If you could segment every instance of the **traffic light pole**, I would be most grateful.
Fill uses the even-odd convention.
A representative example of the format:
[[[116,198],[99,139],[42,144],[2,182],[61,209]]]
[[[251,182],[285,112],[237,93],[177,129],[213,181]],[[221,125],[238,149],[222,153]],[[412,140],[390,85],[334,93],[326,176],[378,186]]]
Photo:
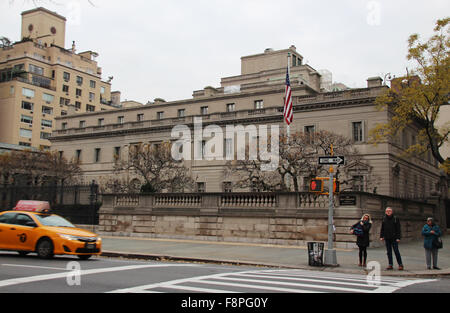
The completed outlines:
[[[333,223],[334,207],[334,203],[333,194],[334,170],[332,165],[330,165],[330,169],[329,171],[330,175],[329,180],[329,200],[328,223],[328,248],[325,252],[325,265],[334,266],[338,266],[337,261],[336,250],[334,249],[333,234],[334,230]],[[333,146],[331,146],[331,154],[333,157]]]

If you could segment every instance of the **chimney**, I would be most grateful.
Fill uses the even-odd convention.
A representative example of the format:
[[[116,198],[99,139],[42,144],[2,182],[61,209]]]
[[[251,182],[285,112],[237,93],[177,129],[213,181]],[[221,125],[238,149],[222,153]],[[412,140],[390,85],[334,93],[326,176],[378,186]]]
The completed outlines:
[[[383,81],[381,77],[377,76],[378,77],[371,77],[367,79],[367,88],[378,87],[382,86],[382,83]]]

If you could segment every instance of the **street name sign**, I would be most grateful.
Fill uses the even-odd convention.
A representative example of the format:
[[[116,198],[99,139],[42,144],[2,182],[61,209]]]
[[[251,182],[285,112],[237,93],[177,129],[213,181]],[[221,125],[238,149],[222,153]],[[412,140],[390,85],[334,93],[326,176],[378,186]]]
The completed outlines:
[[[319,164],[326,165],[339,165],[344,164],[345,160],[344,156],[326,156],[324,157],[319,157],[318,162]]]

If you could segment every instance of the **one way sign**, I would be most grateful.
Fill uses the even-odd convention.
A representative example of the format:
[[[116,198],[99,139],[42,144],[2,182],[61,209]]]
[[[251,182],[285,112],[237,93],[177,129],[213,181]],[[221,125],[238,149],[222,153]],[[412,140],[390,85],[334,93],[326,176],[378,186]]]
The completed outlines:
[[[344,156],[327,156],[325,157],[319,157],[318,163],[320,164],[327,165],[339,165],[344,164],[345,160]]]

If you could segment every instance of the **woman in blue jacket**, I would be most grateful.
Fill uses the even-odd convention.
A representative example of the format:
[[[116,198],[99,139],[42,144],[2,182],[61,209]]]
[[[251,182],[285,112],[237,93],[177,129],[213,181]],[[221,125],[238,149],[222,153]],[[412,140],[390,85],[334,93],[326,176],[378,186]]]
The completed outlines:
[[[424,237],[424,244],[426,259],[427,268],[431,270],[431,258],[433,258],[433,269],[440,270],[437,265],[438,255],[438,249],[433,245],[433,241],[437,238],[441,236],[441,231],[438,225],[433,222],[433,218],[429,217],[427,221],[422,230],[422,234]]]

